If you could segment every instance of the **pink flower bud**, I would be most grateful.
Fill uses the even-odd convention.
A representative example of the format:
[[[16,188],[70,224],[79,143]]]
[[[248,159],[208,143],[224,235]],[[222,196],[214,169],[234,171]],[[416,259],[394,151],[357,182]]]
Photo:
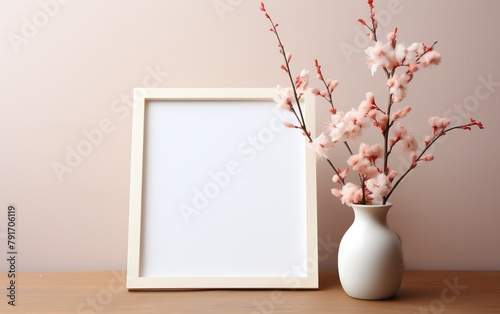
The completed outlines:
[[[332,91],[338,86],[339,82],[336,80],[334,80],[329,83],[328,84],[329,89]]]
[[[374,94],[371,92],[367,92],[366,95],[366,99],[369,104],[374,104],[375,102],[374,98]]]
[[[404,117],[411,111],[411,107],[407,106],[409,107],[406,107],[397,111],[397,112],[392,115],[392,120],[394,120],[399,119]]]
[[[449,119],[445,118],[441,118],[439,122],[440,122],[441,127],[444,128],[448,127],[450,124],[451,123]]]
[[[433,50],[426,53],[426,54],[422,56],[420,60],[420,64],[425,68],[431,65],[439,65],[441,61],[441,57],[439,53]]]
[[[413,150],[410,154],[411,159],[414,161],[416,161],[417,155],[418,154],[414,151]]]
[[[390,171],[388,175],[388,179],[391,181],[394,180],[394,179],[397,175],[397,171],[393,170],[391,171]]]
[[[339,176],[343,179],[345,179],[348,173],[349,169],[350,168],[346,168],[346,169],[340,172],[340,169],[339,170],[340,174],[339,172]]]
[[[439,117],[435,116],[433,116],[428,119],[428,122],[431,127],[436,127],[438,124]]]
[[[384,132],[386,128],[389,117],[385,114],[383,114],[376,123],[378,124],[376,126],[380,128],[382,132]]]
[[[288,128],[297,128],[296,126],[291,123],[287,121],[283,122],[284,126]]]
[[[484,129],[484,127],[482,123],[483,122],[476,121],[475,119],[471,118],[470,117],[471,124],[475,125],[479,127],[479,129]]]
[[[435,158],[434,157],[432,154],[428,154],[420,158],[420,160],[427,161],[431,161]]]
[[[409,66],[409,70],[414,73],[418,71],[419,69],[418,65],[416,64],[418,63],[412,62],[411,62],[407,65]]]
[[[367,113],[367,117],[371,119],[375,119],[377,114],[377,110],[373,109],[371,110]]]
[[[424,141],[424,142],[427,147],[432,140],[434,138],[431,136],[425,136]]]
[[[394,28],[396,29],[392,32],[388,34],[387,35],[387,40],[392,43],[394,44],[396,40],[396,38],[397,28]]]
[[[336,188],[332,188],[331,191],[332,194],[336,197],[341,198],[342,194],[341,196],[340,190]]]

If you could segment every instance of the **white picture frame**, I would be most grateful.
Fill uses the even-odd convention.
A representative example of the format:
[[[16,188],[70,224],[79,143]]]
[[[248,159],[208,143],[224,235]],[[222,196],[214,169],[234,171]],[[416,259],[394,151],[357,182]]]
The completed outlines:
[[[316,177],[316,159],[299,130],[284,129],[283,120],[295,121],[287,113],[277,110],[273,99],[277,91],[271,88],[134,88],[127,277],[127,289],[132,290],[157,289],[263,288],[318,289]],[[301,106],[310,130],[314,132],[315,119],[314,96],[307,91],[302,98],[303,102]]]

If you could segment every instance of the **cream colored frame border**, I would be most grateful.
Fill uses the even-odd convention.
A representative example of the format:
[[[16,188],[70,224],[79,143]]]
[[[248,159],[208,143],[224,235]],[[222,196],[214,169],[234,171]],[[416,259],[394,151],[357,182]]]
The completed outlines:
[[[207,101],[220,100],[243,101],[271,101],[276,93],[276,89],[264,88],[207,88],[203,89],[179,88],[141,88],[134,90],[134,100],[132,132],[129,225],[127,280],[127,288],[131,290],[152,289],[185,289],[216,288],[274,288],[297,289],[311,289],[318,288],[317,228],[316,167],[316,162],[314,154],[311,150],[306,149],[306,172],[307,188],[306,195],[307,261],[303,261],[307,271],[307,277],[264,277],[260,278],[244,277],[208,277],[204,278],[190,277],[171,278],[159,277],[140,277],[141,245],[142,190],[143,178],[143,160],[145,113],[145,106],[147,101],[160,100],[186,100]],[[315,120],[314,97],[309,91],[303,96],[305,115],[309,130],[314,133]]]

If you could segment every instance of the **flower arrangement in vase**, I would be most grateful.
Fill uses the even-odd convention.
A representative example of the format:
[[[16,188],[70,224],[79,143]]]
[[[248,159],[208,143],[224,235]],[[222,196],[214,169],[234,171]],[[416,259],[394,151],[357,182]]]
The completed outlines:
[[[387,42],[380,41],[377,33],[378,23],[376,17],[373,0],[368,0],[369,20],[359,19],[373,43],[365,52],[372,75],[383,70],[389,95],[385,106],[380,106],[372,92],[368,92],[357,108],[342,112],[334,105],[333,94],[339,83],[335,80],[325,78],[318,60],[314,61],[316,76],[322,88],[309,88],[309,71],[303,70],[294,78],[291,68],[292,55],[286,51],[278,31],[278,24],[273,21],[262,1],[259,8],[271,24],[270,30],[277,39],[279,52],[284,59],[281,68],[286,74],[290,83],[289,87],[278,87],[276,99],[278,109],[291,112],[296,120],[283,122],[286,127],[300,130],[318,159],[326,160],[332,170],[334,186],[331,191],[343,203],[353,207],[356,220],[343,237],[339,249],[339,269],[340,279],[345,291],[353,297],[364,299],[385,299],[395,295],[401,283],[403,264],[400,240],[387,225],[386,216],[392,204],[388,203],[389,198],[405,177],[421,163],[432,161],[435,157],[428,151],[440,138],[456,130],[471,130],[474,126],[483,129],[482,123],[471,118],[469,123],[453,126],[447,118],[432,116],[428,121],[432,132],[423,139],[423,148],[419,149],[419,143],[402,121],[411,111],[413,107],[401,105],[406,97],[408,88],[417,72],[441,64],[441,56],[434,48],[437,42],[430,45],[419,43],[405,45],[397,42],[398,28],[386,35]],[[308,129],[302,111],[300,101],[306,90],[327,101],[330,108],[328,127],[316,138]],[[406,170],[400,173],[391,168],[389,161],[394,150],[399,147],[409,156],[410,164]],[[356,152],[352,147],[352,142],[362,136],[371,126],[382,135],[380,142],[372,145],[362,142]],[[349,167],[341,168],[328,155],[329,151],[338,145],[348,150],[350,157],[346,160]],[[355,181],[348,181],[348,174],[352,170],[355,174]]]
[[[358,108],[353,108],[346,112],[338,110],[333,101],[333,93],[340,82],[324,78],[319,61],[315,60],[316,77],[325,88],[321,90],[314,87],[311,91],[329,103],[331,116],[329,117],[328,128],[318,136],[314,138],[307,128],[300,104],[300,99],[309,86],[309,72],[305,69],[294,79],[290,66],[292,57],[285,49],[278,32],[278,24],[274,23],[262,2],[260,7],[271,24],[270,30],[277,38],[279,51],[284,61],[280,68],[286,72],[291,84],[288,88],[278,86],[278,93],[275,99],[279,109],[291,112],[296,118],[295,122],[287,121],[283,123],[286,127],[300,130],[319,159],[325,159],[331,167],[334,174],[332,179],[338,186],[332,189],[332,194],[340,199],[345,204],[371,204],[375,199],[385,204],[396,188],[401,182],[419,163],[433,160],[434,156],[427,151],[440,138],[455,130],[469,130],[473,127],[483,128],[482,123],[472,119],[466,124],[451,126],[449,119],[434,116],[427,120],[433,132],[424,138],[424,148],[419,151],[418,141],[400,121],[412,111],[411,107],[401,105],[406,96],[409,84],[419,70],[439,65],[442,56],[434,49],[436,42],[429,46],[422,43],[414,43],[407,46],[397,42],[397,28],[388,34],[386,44],[378,39],[377,30],[378,25],[375,15],[373,0],[368,0],[370,11],[369,23],[362,19],[357,20],[370,31],[366,34],[374,41],[374,45],[365,50],[372,75],[381,69],[386,75],[385,82],[389,90],[389,96],[385,107],[378,105],[372,92],[366,92],[366,99],[362,100]],[[389,161],[392,152],[398,145],[410,155],[411,163],[407,170],[400,174],[390,168]],[[352,151],[350,141],[358,139],[372,124],[382,135],[381,143],[370,145],[361,143],[357,152]],[[328,156],[328,151],[340,143],[351,153],[347,163],[351,168],[338,167]],[[358,175],[359,183],[348,182],[347,177],[350,168]]]

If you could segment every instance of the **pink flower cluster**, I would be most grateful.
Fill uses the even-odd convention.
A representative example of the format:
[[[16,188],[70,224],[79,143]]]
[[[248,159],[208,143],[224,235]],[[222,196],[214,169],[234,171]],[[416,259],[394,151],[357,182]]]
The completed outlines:
[[[368,62],[372,75],[380,68],[384,69],[388,75],[387,83],[394,103],[402,102],[405,98],[408,84],[412,81],[415,72],[422,68],[426,68],[431,65],[438,65],[441,61],[441,57],[439,53],[433,50],[433,45],[428,47],[423,43],[414,43],[410,46],[406,46],[402,44],[396,44],[396,38],[397,28],[394,32],[387,34],[388,42],[384,44],[378,40],[374,46],[368,48],[364,51],[368,57]],[[400,67],[407,67],[406,73],[398,74],[394,71]]]
[[[283,124],[289,128],[300,129],[318,158],[327,160],[335,173],[332,179],[334,183],[340,185],[330,191],[345,204],[370,204],[375,200],[380,200],[385,203],[402,180],[422,161],[432,161],[435,157],[427,151],[440,137],[455,129],[470,130],[474,126],[483,129],[482,123],[472,119],[467,124],[452,126],[449,119],[432,116],[428,121],[433,131],[431,135],[424,137],[424,147],[419,149],[418,142],[408,129],[400,121],[410,113],[412,108],[408,106],[401,108],[395,107],[406,98],[408,86],[417,71],[441,63],[441,55],[433,49],[436,42],[430,46],[420,43],[405,45],[397,43],[397,28],[388,34],[386,44],[377,39],[377,22],[374,9],[373,0],[368,0],[370,15],[369,23],[362,19],[357,20],[369,30],[368,36],[374,41],[373,45],[365,50],[369,67],[373,76],[380,68],[384,71],[389,94],[387,106],[383,109],[376,104],[374,93],[368,92],[357,108],[353,108],[349,111],[338,110],[334,104],[332,94],[339,84],[337,80],[324,78],[319,61],[315,60],[316,78],[324,85],[322,89],[314,88],[310,89],[313,94],[326,100],[331,106],[329,119],[326,130],[316,138],[312,138],[301,112],[300,99],[309,87],[309,72],[303,69],[293,81],[290,68],[292,54],[285,52],[277,29],[278,25],[273,22],[262,2],[260,8],[272,25],[270,30],[277,36],[279,51],[283,55],[284,64],[280,67],[289,75],[291,87],[278,87],[276,99],[278,109],[292,112],[297,119],[297,125],[288,121]],[[349,144],[357,139],[372,126],[376,127],[382,135],[382,144],[369,145],[363,142],[359,146],[358,153],[354,155]],[[399,173],[391,169],[388,160],[397,145],[403,153],[408,154],[411,164],[405,172]],[[351,168],[338,169],[329,158],[329,151],[340,142],[344,144],[350,154],[346,164]],[[346,182],[350,169],[359,177],[359,185],[352,182]]]
[[[283,88],[281,88],[278,84],[277,88],[278,92],[274,99],[274,101],[278,104],[276,108],[287,111],[291,111],[292,110],[293,100],[294,95],[293,94],[293,89],[289,87]]]
[[[376,110],[373,107],[373,93],[367,93],[366,100],[361,102],[357,109],[353,108],[345,114],[343,111],[337,111],[331,117],[331,121],[328,126],[329,134],[335,144],[340,141],[353,140],[362,135],[363,130],[367,128],[370,124],[370,117],[372,117],[376,114]]]

